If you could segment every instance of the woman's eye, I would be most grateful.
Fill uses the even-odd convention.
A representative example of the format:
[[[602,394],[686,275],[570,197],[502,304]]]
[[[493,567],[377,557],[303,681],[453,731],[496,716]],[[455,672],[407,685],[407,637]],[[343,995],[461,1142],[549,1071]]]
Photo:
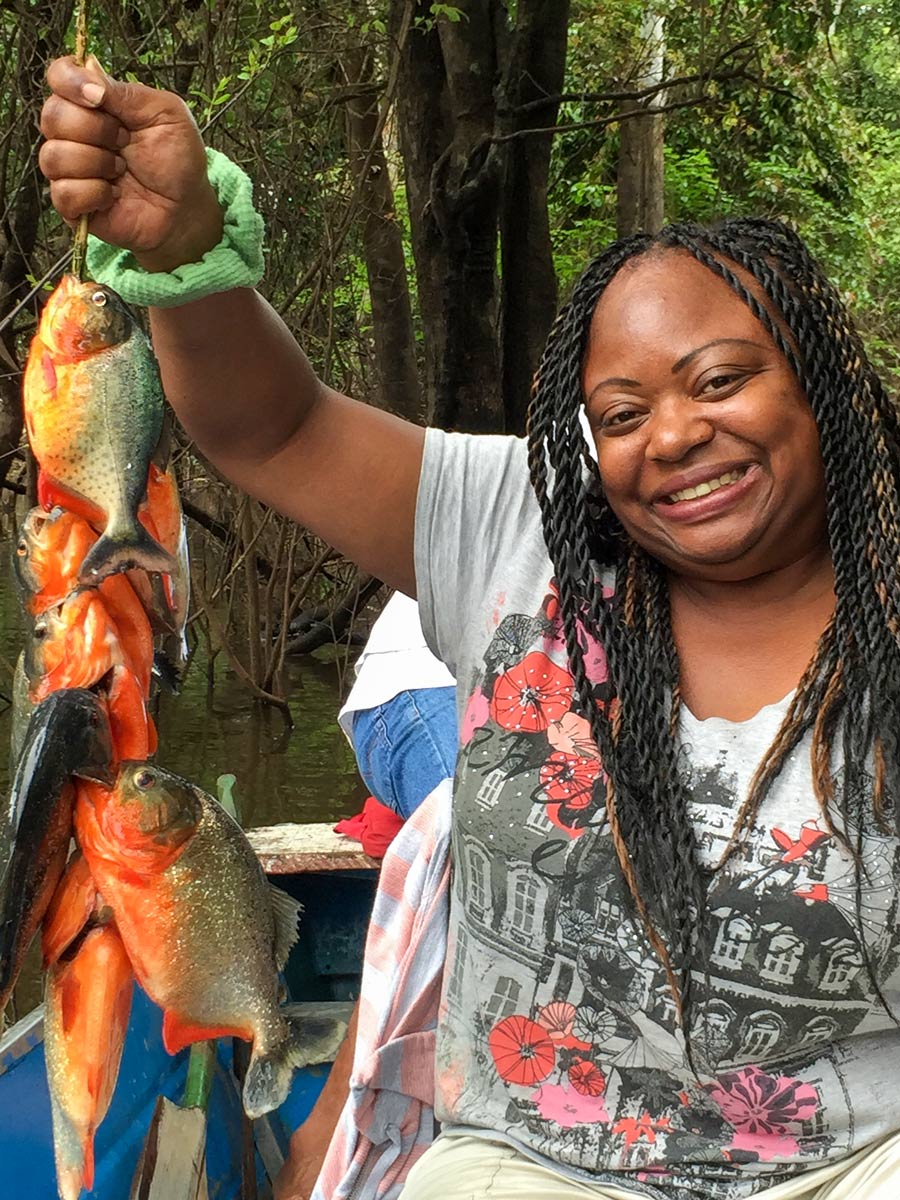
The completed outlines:
[[[723,373],[707,378],[701,386],[701,391],[705,393],[719,391],[724,389],[731,385],[741,377],[735,372],[727,373]]]
[[[640,415],[637,410],[631,409],[619,409],[605,415],[602,420],[601,425],[601,429],[617,428],[627,424],[634,420]]]

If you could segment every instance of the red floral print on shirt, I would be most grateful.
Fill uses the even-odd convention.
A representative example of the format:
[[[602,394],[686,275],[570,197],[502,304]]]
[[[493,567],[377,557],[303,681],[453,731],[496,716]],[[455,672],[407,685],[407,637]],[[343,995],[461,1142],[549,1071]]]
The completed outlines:
[[[541,768],[540,775],[541,785],[548,799],[553,802],[566,804],[570,808],[584,808],[590,803],[594,783],[600,772],[600,765],[597,759],[573,755],[557,751],[550,756]]]
[[[606,1078],[599,1068],[593,1063],[585,1060],[578,1060],[569,1068],[568,1077],[573,1088],[580,1094],[595,1097],[599,1096],[604,1092],[606,1085]]]
[[[571,674],[540,651],[533,651],[518,664],[498,676],[495,682],[490,706],[491,718],[505,730],[530,733],[544,733],[550,724],[559,720],[569,709],[572,701],[574,682]]]
[[[498,1074],[505,1082],[528,1086],[542,1082],[553,1070],[556,1059],[556,1051],[545,1029],[534,1021],[522,1015],[513,1015],[500,1021],[491,1031],[488,1042]]]
[[[731,1148],[755,1153],[764,1161],[776,1158],[790,1159],[798,1153],[799,1145],[795,1136],[802,1122],[810,1120],[819,1108],[819,1095],[812,1085],[794,1077],[769,1074],[751,1065],[736,1071],[721,1075],[718,1082],[709,1088],[709,1095],[719,1107],[725,1119],[735,1130]]]

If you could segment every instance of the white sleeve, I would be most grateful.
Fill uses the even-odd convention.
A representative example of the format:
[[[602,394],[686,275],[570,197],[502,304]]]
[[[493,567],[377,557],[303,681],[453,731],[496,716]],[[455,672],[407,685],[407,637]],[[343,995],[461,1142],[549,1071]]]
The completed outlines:
[[[506,436],[453,434],[430,428],[427,433],[418,494],[415,536],[416,575],[420,614],[425,637],[433,653],[444,662],[458,679],[465,677],[467,651],[483,638],[486,611],[511,575],[529,569],[527,548],[545,554],[540,527],[540,516],[528,472],[525,440]]]

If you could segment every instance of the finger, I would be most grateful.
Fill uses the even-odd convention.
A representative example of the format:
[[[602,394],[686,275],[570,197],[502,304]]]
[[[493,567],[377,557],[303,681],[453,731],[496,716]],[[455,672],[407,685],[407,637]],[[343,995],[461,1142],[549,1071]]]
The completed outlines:
[[[77,66],[72,58],[57,59],[48,67],[47,80],[53,92],[62,98],[86,108],[100,108],[118,119],[128,130],[137,130],[174,121],[192,121],[186,105],[177,95],[136,83],[117,81],[108,75],[92,56],[83,67]]]
[[[102,179],[82,180],[68,178],[51,183],[50,190],[51,200],[56,210],[65,221],[73,222],[83,215],[106,210],[116,201],[118,193],[112,184]]]
[[[90,110],[53,94],[47,100],[42,108],[40,128],[42,133],[47,140],[58,139],[104,147],[109,150],[114,150],[127,144],[129,137],[128,133],[117,119],[101,110]]]
[[[104,179],[112,181],[124,172],[126,165],[124,158],[104,149],[71,141],[54,140],[44,143],[39,152],[39,166],[44,175],[53,182],[67,178],[80,179]]]
[[[57,95],[73,103],[90,108],[97,108],[103,101],[108,78],[92,55],[84,66],[78,65],[73,56],[67,56],[53,61],[47,69],[47,83],[51,90]]]

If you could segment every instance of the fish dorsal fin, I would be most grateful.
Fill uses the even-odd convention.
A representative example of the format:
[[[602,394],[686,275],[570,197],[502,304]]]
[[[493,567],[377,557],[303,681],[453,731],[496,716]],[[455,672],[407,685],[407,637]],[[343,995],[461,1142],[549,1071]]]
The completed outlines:
[[[276,966],[280,970],[284,967],[290,952],[298,937],[300,916],[303,910],[302,905],[280,888],[270,884],[270,896],[275,923],[275,954]]]

